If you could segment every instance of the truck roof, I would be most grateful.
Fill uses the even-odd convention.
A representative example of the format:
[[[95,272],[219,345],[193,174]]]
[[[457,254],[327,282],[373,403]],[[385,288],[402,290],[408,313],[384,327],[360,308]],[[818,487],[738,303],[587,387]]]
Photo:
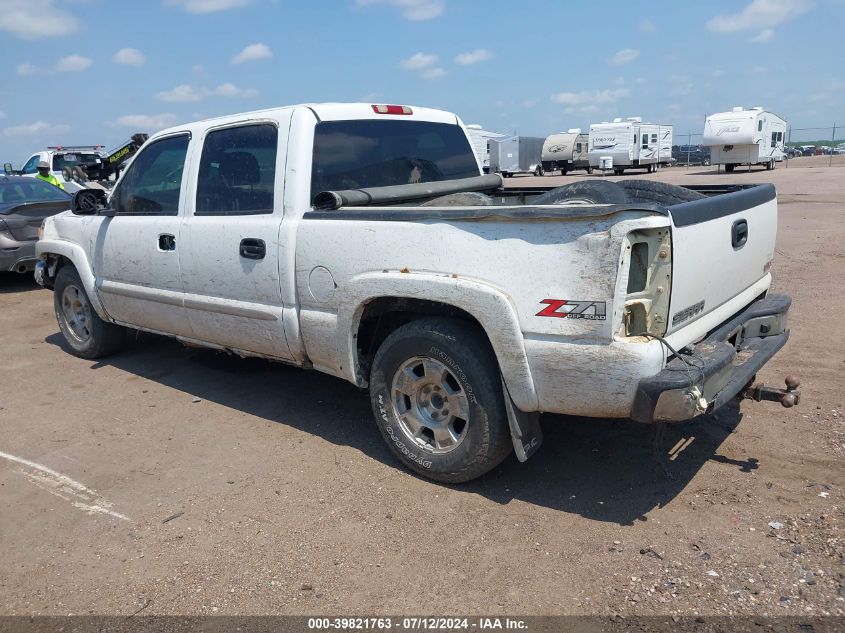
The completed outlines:
[[[180,131],[207,128],[209,123],[223,125],[227,123],[233,123],[265,118],[293,109],[309,109],[319,121],[397,118],[404,120],[414,120],[452,124],[463,124],[456,114],[442,110],[410,105],[411,114],[405,115],[382,114],[375,111],[373,106],[382,104],[358,103],[304,103],[287,106],[283,106],[227,115],[189,122],[162,130],[153,136],[157,137]]]

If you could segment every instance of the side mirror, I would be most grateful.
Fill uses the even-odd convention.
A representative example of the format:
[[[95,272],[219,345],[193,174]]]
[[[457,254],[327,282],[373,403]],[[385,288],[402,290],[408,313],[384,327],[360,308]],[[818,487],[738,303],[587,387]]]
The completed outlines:
[[[110,217],[115,216],[115,210],[108,207],[107,195],[106,192],[100,189],[82,189],[73,194],[71,209],[72,213],[76,215],[100,215]]]
[[[13,169],[12,164],[7,162],[8,163],[4,163],[3,167],[5,175],[12,175],[14,170]]]

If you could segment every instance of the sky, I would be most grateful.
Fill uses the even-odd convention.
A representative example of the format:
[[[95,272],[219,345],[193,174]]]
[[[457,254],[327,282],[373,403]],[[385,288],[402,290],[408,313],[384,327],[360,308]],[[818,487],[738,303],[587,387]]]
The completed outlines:
[[[298,103],[327,101],[407,104],[443,108],[491,131],[539,136],[618,117],[634,116],[675,126],[675,135],[701,132],[705,115],[738,106],[762,106],[786,118],[794,128],[845,126],[845,0],[718,0],[697,2],[672,0],[596,2],[465,0],[0,0],[0,57],[4,73],[0,86],[0,160],[19,166],[32,153],[49,145],[100,144],[113,149],[134,134],[219,115]],[[793,140],[825,137],[821,132],[794,133]]]

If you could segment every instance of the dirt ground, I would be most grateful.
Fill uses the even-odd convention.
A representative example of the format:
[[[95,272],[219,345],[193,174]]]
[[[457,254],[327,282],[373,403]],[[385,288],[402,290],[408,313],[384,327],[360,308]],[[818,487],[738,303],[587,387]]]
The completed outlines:
[[[802,405],[792,409],[750,402],[689,424],[669,427],[658,448],[666,457],[666,473],[654,456],[655,429],[632,422],[545,416],[543,449],[525,465],[511,458],[485,478],[463,486],[440,486],[407,473],[392,459],[373,422],[366,393],[326,375],[186,348],[171,340],[144,335],[127,351],[97,363],[80,360],[64,352],[52,309],[52,295],[21,276],[0,276],[0,614],[404,614],[673,614],[842,615],[845,611],[845,407],[845,340],[833,316],[845,312],[845,165],[802,158],[775,170],[716,174],[712,168],[667,168],[652,177],[674,183],[775,182],[781,209],[775,289],[792,295],[791,340],[758,377],[777,386],[788,372],[802,378]],[[568,177],[513,178],[508,185],[559,184],[582,177],[572,173]]]

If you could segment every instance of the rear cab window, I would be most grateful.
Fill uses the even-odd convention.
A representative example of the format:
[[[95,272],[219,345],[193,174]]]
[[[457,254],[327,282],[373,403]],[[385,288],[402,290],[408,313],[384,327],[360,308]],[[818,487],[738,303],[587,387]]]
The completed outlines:
[[[54,154],[52,162],[52,171],[61,171],[66,167],[71,168],[79,166],[82,167],[87,167],[91,165],[99,165],[102,159],[99,154],[88,152],[70,152],[66,153]]]
[[[479,176],[479,168],[467,137],[460,126],[453,124],[413,121],[375,120],[323,121],[316,125],[312,161],[311,198],[323,191],[389,186],[458,179]]]

